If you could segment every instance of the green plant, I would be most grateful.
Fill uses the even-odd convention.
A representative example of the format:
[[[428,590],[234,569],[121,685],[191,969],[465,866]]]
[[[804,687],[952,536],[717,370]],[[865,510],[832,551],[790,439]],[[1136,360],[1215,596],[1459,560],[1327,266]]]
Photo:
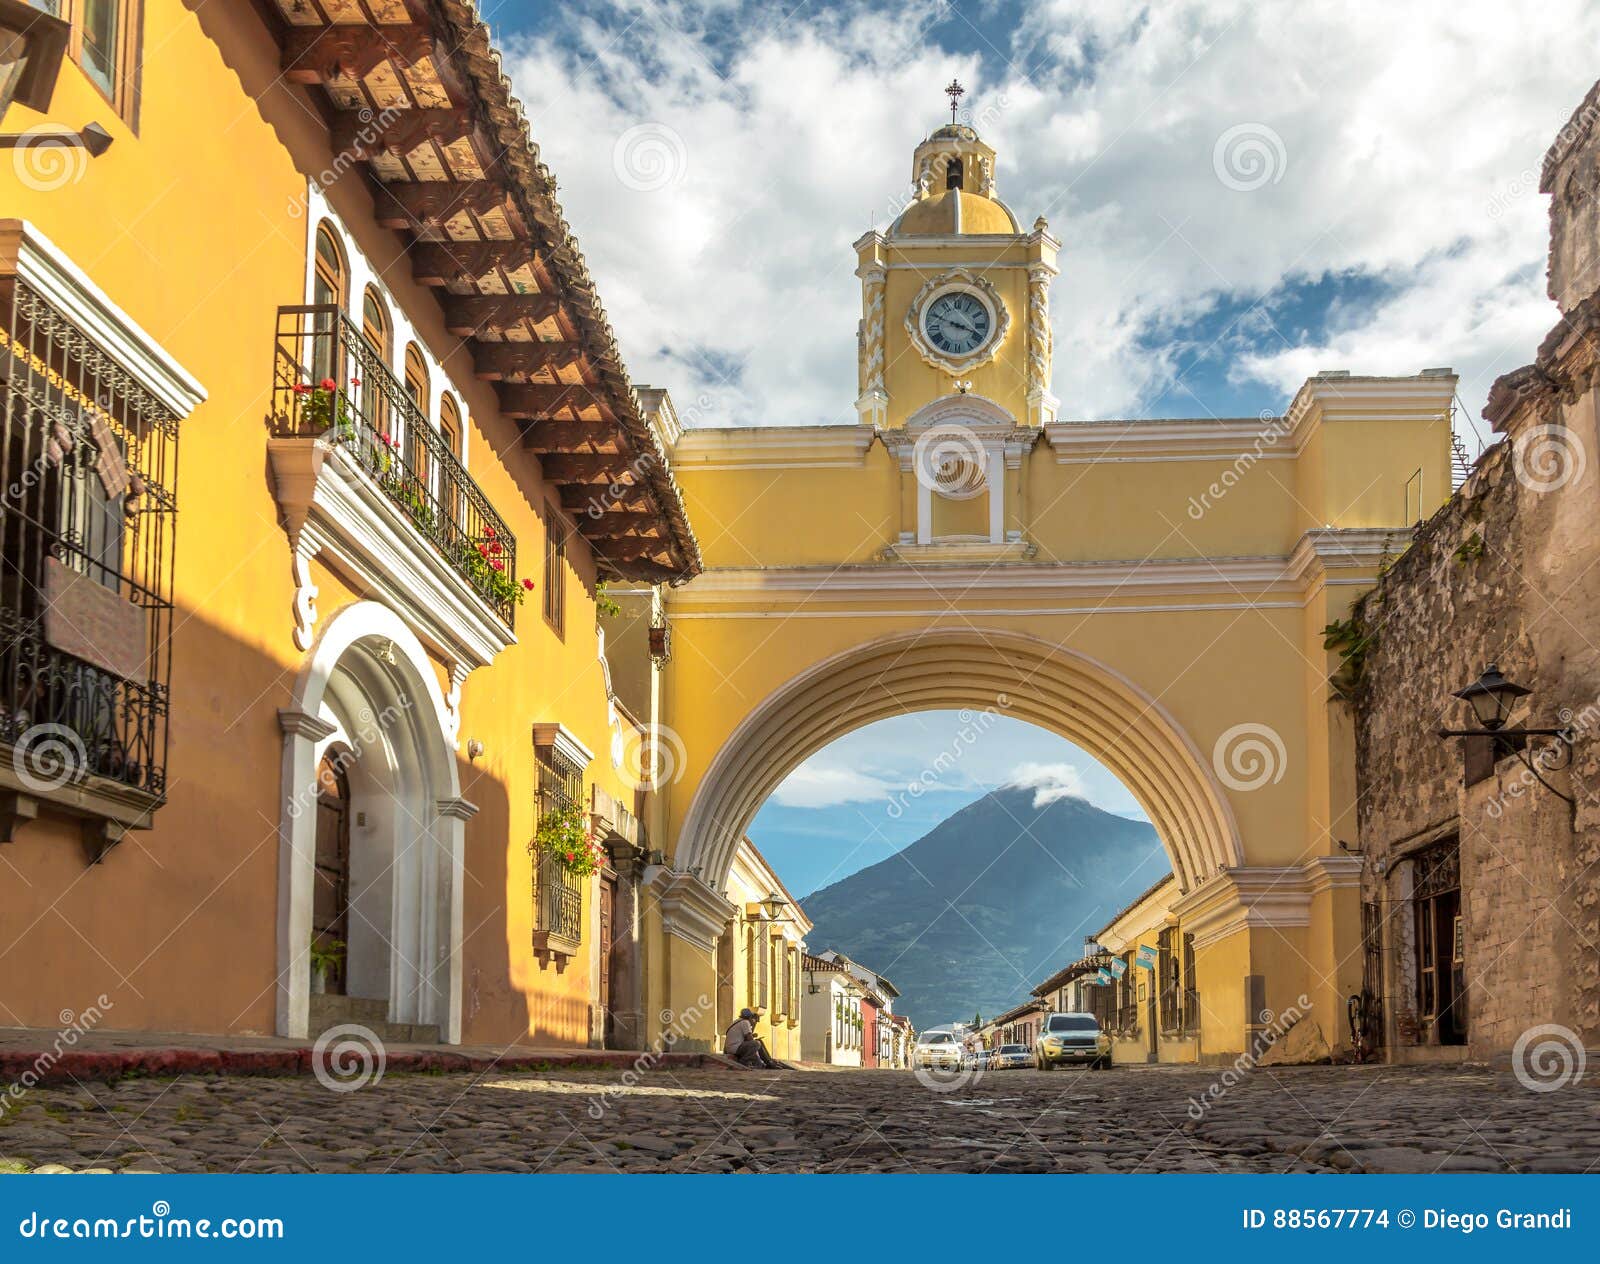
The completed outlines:
[[[1330,683],[1338,695],[1349,698],[1361,683],[1368,654],[1377,642],[1377,629],[1367,630],[1358,611],[1346,620],[1330,622],[1323,630],[1325,650],[1337,650],[1342,664],[1330,678]]]
[[[499,556],[500,549],[492,527],[485,527],[486,537],[479,541],[463,540],[456,546],[455,559],[472,584],[497,606],[505,604],[518,605],[523,601],[525,593],[534,587],[531,579],[517,580],[507,572],[506,566]]]
[[[541,812],[533,843],[530,848],[558,864],[571,874],[582,877],[597,872],[605,862],[605,850],[590,829],[584,813],[578,805],[569,802],[554,805]]]
[[[1465,565],[1484,555],[1485,546],[1480,534],[1475,531],[1457,545],[1452,555],[1457,565]]]
[[[595,589],[597,616],[604,617],[614,617],[621,614],[621,605],[609,594],[606,581],[602,580],[597,582]]]
[[[314,975],[325,976],[332,970],[340,966],[345,959],[347,944],[340,940],[331,940],[320,943],[313,934],[310,944],[309,951],[311,968]]]

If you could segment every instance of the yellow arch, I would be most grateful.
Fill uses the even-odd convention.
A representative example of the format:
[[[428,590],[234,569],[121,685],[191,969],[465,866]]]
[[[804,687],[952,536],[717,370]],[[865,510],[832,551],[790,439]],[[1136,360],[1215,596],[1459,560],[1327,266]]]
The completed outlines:
[[[772,692],[731,732],[700,780],[678,836],[673,859],[677,870],[697,871],[710,886],[723,891],[737,845],[764,800],[802,760],[839,737],[877,719],[924,710],[978,708],[1030,721],[1083,747],[1123,781],[1156,827],[1184,892],[1222,869],[1244,864],[1238,825],[1212,769],[1196,746],[1155,698],[1103,663],[1031,635],[1001,630],[936,629],[888,636],[859,645],[817,663]]]

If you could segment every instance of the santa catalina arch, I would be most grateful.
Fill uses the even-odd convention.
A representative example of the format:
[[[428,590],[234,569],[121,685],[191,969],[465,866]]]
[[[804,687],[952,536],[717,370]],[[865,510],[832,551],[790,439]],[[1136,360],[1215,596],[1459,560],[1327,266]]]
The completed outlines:
[[[1339,657],[1324,648],[1324,627],[1344,617],[1410,528],[1450,497],[1450,370],[1381,379],[1326,372],[1305,382],[1281,417],[1077,421],[1050,389],[1053,356],[1048,305],[1072,300],[1060,243],[1042,217],[1026,228],[999,195],[996,153],[968,126],[938,129],[913,154],[914,198],[894,223],[855,242],[861,304],[855,424],[694,430],[677,435],[672,459],[706,559],[703,575],[664,596],[673,639],[672,669],[662,675],[662,714],[673,735],[673,774],[659,786],[666,852],[645,917],[661,966],[650,973],[647,1013],[678,1015],[676,1035],[711,1041],[715,1015],[698,1002],[716,992],[715,945],[733,911],[725,892],[737,842],[767,794],[806,757],[840,735],[883,716],[934,708],[1014,715],[1069,738],[1113,769],[1143,805],[1170,855],[1178,892],[1164,914],[1193,935],[1204,1011],[1199,1050],[1207,1060],[1237,1056],[1271,1012],[1306,1002],[1330,1045],[1347,1044],[1342,1001],[1360,988],[1358,861],[1342,845],[1355,836],[1351,720],[1328,684]]]

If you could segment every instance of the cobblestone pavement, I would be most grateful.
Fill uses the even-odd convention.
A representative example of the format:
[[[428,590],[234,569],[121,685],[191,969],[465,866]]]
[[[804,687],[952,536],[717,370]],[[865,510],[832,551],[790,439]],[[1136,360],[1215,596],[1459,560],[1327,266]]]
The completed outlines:
[[[504,1075],[388,1075],[352,1091],[332,1091],[312,1076],[269,1078],[203,1076],[31,1089],[0,1116],[0,1170],[618,1172],[659,1171],[1000,1171],[1004,1172],[1285,1171],[1600,1171],[1600,1075],[1549,1093],[1530,1093],[1508,1073],[1481,1068],[1319,1068],[1257,1070],[1202,1111],[1199,1105],[1221,1073],[1206,1069],[1142,1068],[1110,1071],[995,1071],[948,1091],[933,1091],[907,1071],[812,1072],[654,1071],[627,1087],[619,1073],[563,1071]]]

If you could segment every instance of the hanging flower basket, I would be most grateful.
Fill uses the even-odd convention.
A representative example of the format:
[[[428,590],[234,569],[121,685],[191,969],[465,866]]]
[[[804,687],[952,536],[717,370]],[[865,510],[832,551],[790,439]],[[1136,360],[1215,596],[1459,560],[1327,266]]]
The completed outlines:
[[[548,808],[541,813],[534,840],[530,850],[548,858],[574,876],[587,876],[600,870],[606,862],[606,851],[590,829],[584,813],[576,804],[565,803]]]

